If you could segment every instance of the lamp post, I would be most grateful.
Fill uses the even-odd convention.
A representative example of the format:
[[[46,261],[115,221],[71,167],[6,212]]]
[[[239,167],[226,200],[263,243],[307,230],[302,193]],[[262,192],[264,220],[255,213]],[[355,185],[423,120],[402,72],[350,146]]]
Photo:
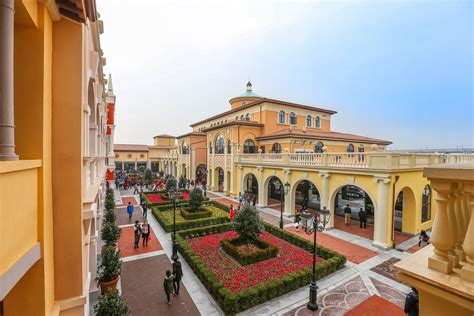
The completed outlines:
[[[177,252],[176,231],[176,201],[178,198],[180,194],[179,190],[177,190],[173,188],[168,191],[169,197],[173,202],[173,224],[172,245],[172,254],[171,259],[175,262],[178,258]]]
[[[323,207],[323,210],[319,210],[314,213],[314,216],[310,214],[306,215],[301,215],[302,224],[302,228],[305,233],[309,235],[314,233],[313,248],[313,267],[310,286],[309,301],[307,304],[307,308],[313,311],[318,310],[317,299],[317,290],[318,288],[316,282],[316,264],[317,248],[316,244],[317,236],[317,231],[322,232],[325,228],[329,220],[330,215],[330,211]]]
[[[279,225],[280,229],[283,229],[284,225],[283,218],[283,211],[284,195],[285,197],[288,193],[290,188],[290,185],[287,181],[283,186],[279,179],[275,179],[273,183],[274,183],[275,189],[280,192],[281,204],[281,208],[280,206],[281,213]]]

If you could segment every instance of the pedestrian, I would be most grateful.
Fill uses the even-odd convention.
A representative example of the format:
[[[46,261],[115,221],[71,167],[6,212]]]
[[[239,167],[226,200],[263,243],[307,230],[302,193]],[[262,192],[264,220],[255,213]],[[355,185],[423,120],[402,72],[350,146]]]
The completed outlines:
[[[412,287],[412,292],[408,293],[405,300],[404,312],[405,312],[407,316],[418,316],[419,314],[419,296],[418,291],[416,288]]]
[[[163,284],[165,293],[167,298],[167,304],[170,305],[170,297],[173,292],[173,284],[174,276],[169,269],[168,271],[167,269]]]
[[[138,186],[135,182],[134,187],[134,193],[132,194],[138,194],[139,192]]]
[[[235,212],[236,214],[240,212],[241,208],[240,204],[239,206],[238,204],[236,211]]]
[[[344,208],[345,220],[345,225],[350,225],[351,217],[351,207],[350,209],[349,204],[346,204],[348,205]]]
[[[295,219],[294,226],[297,232],[298,230],[299,232],[299,225],[301,218],[300,219],[301,213],[301,212],[299,208],[296,208],[295,215]]]
[[[235,215],[235,211],[233,207],[233,205],[230,205],[229,217],[231,221],[234,219]]]
[[[127,211],[129,219],[129,223],[133,222],[132,221],[132,219],[134,208],[134,206],[130,203],[132,202],[128,202]]]
[[[427,234],[425,230],[421,230],[419,238],[419,244],[418,242],[419,247],[423,248],[423,247],[427,246],[430,242],[429,241],[430,237]]]
[[[367,213],[362,209],[364,208],[360,208],[360,210],[358,214],[360,223],[360,228],[366,229],[367,219]]]
[[[139,247],[139,243],[141,231],[141,225],[140,225],[138,220],[135,221],[134,230],[134,249],[140,248]]]
[[[141,204],[142,210],[142,216],[145,220],[147,217],[147,206],[145,201],[142,201],[142,206]]]
[[[239,205],[241,205],[243,200],[243,196],[242,196],[241,192],[239,192],[239,196],[238,199]]]
[[[173,280],[173,284],[174,290],[175,295],[179,295],[180,285],[181,280],[183,275],[181,263],[179,260],[179,258],[177,258],[175,262],[174,261],[172,265],[174,278]]]
[[[257,200],[257,195],[254,195],[252,200],[252,204],[255,208]]]
[[[148,244],[150,233],[150,226],[146,219],[145,219],[142,225],[141,226],[142,241],[142,245],[143,247],[148,246]]]

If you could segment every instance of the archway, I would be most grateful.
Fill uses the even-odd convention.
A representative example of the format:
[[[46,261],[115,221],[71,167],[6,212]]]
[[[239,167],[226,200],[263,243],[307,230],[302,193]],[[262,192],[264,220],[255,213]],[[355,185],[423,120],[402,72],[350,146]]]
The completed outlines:
[[[187,170],[186,165],[184,162],[181,166],[181,176],[185,178],[187,178]]]
[[[214,175],[215,179],[214,178],[215,190],[218,191],[223,192],[224,190],[224,172],[222,168],[218,167],[215,169]]]
[[[258,199],[258,183],[257,179],[255,175],[251,173],[249,173],[244,177],[243,188],[244,192],[240,192],[243,194],[248,198],[246,199],[253,199],[253,196],[257,196],[257,201]]]
[[[227,193],[225,194],[230,194],[231,182],[231,173],[230,171],[226,171],[225,184],[224,191]]]
[[[271,176],[266,180],[265,187],[266,188],[265,192],[267,195],[267,200],[266,204],[271,208],[275,209],[280,210],[281,204],[281,193],[276,190],[275,182],[279,182],[281,186],[283,183],[279,177],[275,176]]]
[[[370,225],[374,223],[374,218],[375,208],[373,200],[367,192],[363,189],[358,186],[354,185],[345,185],[337,190],[334,201],[334,205],[335,215],[342,217],[344,217],[344,209],[348,204],[352,211],[351,216],[351,220],[359,220],[358,214],[361,208],[366,211],[367,217],[367,221]]]
[[[413,191],[408,187],[404,187],[399,193],[395,203],[393,223],[394,223],[393,228],[396,232],[405,232],[410,230],[415,227],[415,214],[416,208],[415,197]]]
[[[206,165],[202,164],[201,164],[197,166],[195,174],[195,180],[198,182],[202,182],[206,177],[207,172],[207,168]]]
[[[295,204],[295,208],[303,209],[307,209],[311,211],[315,211],[320,209],[320,194],[318,189],[314,183],[308,180],[301,180],[294,184],[292,190],[292,194],[293,200]]]

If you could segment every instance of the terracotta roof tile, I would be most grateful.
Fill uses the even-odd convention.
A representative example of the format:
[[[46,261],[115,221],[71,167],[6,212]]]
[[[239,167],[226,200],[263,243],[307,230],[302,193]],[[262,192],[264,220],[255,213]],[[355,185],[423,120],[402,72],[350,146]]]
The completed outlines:
[[[132,144],[114,144],[114,151],[148,151],[148,145]]]
[[[244,126],[262,127],[265,125],[264,124],[253,121],[249,121],[241,120],[243,121],[238,120],[240,121],[232,121],[222,124],[211,127],[203,130],[205,132],[210,131],[224,127],[235,125]]]

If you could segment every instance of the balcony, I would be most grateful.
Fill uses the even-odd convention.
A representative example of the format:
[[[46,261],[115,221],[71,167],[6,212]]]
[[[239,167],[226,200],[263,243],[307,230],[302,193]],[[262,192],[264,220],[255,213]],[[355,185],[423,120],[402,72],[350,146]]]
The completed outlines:
[[[149,158],[152,159],[168,159],[175,160],[179,157],[178,156],[177,154],[163,153],[165,154],[160,154],[150,155]]]
[[[0,162],[0,199],[1,203],[0,214],[0,301],[23,275],[40,257],[40,249],[38,241],[38,216],[39,208],[38,203],[39,181],[39,169],[41,165],[41,161],[37,160],[26,160],[22,161],[14,161]]]
[[[430,181],[430,185],[436,192],[436,203],[437,209],[431,235],[431,245],[419,251],[396,264],[400,279],[417,288],[420,294],[420,309],[421,315],[439,315],[443,314],[458,315],[474,315],[474,163],[466,164],[461,163],[466,157],[451,158],[446,161],[455,161],[459,164],[447,164],[423,169],[423,173]]]
[[[394,153],[378,152],[376,153],[309,153],[253,154],[240,154],[236,155],[235,163],[240,164],[249,164],[288,167],[321,168],[360,169],[381,170],[395,170],[418,169],[438,164],[453,163],[457,164],[470,162],[474,164],[474,155],[464,154],[444,154]]]

